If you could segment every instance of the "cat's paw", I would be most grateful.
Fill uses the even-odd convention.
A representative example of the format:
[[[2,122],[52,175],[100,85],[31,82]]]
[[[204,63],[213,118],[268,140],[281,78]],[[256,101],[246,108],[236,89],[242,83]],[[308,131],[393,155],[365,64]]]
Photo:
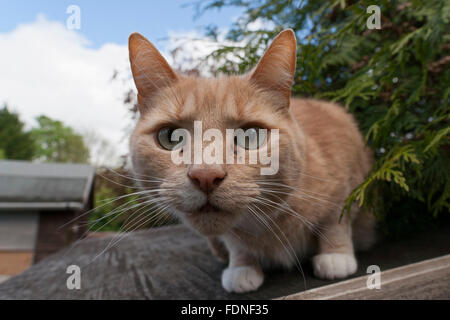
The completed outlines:
[[[222,285],[224,289],[228,292],[244,293],[257,290],[261,285],[263,283],[264,277],[262,272],[250,266],[241,266],[237,267],[229,267],[224,270],[222,274]]]
[[[327,254],[320,254],[315,256],[312,260],[314,271],[315,276],[319,278],[331,280],[336,279],[341,279],[346,277],[355,273],[357,269],[357,262],[353,254],[331,253]]]

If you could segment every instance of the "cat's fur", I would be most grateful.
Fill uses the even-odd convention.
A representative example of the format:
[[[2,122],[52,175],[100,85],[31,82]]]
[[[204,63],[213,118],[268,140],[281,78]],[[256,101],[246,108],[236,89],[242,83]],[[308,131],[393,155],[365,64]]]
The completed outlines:
[[[146,189],[159,189],[153,194],[160,196],[169,211],[195,230],[208,238],[213,252],[229,262],[222,275],[222,285],[229,292],[245,292],[257,289],[263,282],[263,265],[296,266],[298,258],[311,257],[316,276],[327,279],[343,278],[356,272],[357,264],[354,254],[355,248],[366,248],[374,242],[374,220],[372,214],[361,212],[357,206],[339,222],[341,210],[348,195],[365,177],[372,165],[372,154],[366,146],[353,117],[340,106],[323,101],[308,99],[295,99],[290,97],[296,62],[296,40],[292,30],[285,30],[277,36],[257,66],[247,75],[208,79],[182,76],[173,71],[154,46],[140,34],[132,34],[129,39],[130,61],[137,89],[140,118],[132,135],[130,144],[134,171]],[[260,165],[174,165],[169,152],[159,146],[156,137],[158,130],[168,124],[192,130],[194,120],[203,120],[203,129],[216,128],[223,131],[227,128],[241,128],[249,124],[257,124],[261,127],[280,130],[279,157],[280,169],[275,176],[260,176]],[[201,191],[190,176],[192,170],[220,170],[224,177],[209,195]],[[210,203],[217,210],[200,210],[206,203]]]

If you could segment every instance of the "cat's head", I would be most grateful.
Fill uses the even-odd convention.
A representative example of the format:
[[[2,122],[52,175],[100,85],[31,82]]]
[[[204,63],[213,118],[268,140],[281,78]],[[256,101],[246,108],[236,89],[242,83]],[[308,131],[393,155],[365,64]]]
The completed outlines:
[[[131,138],[130,147],[134,171],[143,188],[148,191],[149,202],[155,201],[157,207],[176,215],[203,235],[221,235],[234,226],[258,223],[256,215],[264,208],[265,214],[270,214],[290,190],[277,187],[288,184],[297,177],[301,164],[302,155],[298,153],[299,131],[289,111],[290,97],[296,62],[296,42],[293,30],[285,30],[277,36],[257,65],[249,74],[211,79],[183,76],[176,73],[152,44],[140,34],[132,34],[129,39],[130,60],[134,79],[138,92],[138,105],[140,117]],[[205,164],[194,160],[196,151],[206,150],[217,137],[195,147],[194,124],[201,120],[202,133],[211,128],[223,134],[223,153],[218,149],[212,153],[223,159],[222,163]],[[177,142],[171,134],[178,128],[186,129],[193,139],[191,146],[184,144],[191,151],[191,163],[174,163],[173,154],[183,156],[186,151],[178,147],[173,149]],[[260,128],[267,129],[267,136],[253,137],[257,147],[248,148],[252,136],[240,143],[235,139],[226,140],[226,130],[240,128],[252,133],[258,132]],[[269,165],[258,161],[255,165],[248,162],[250,155],[264,149],[280,167],[270,175],[261,175],[261,169]],[[235,159],[239,153],[245,157],[245,164],[231,163],[227,158],[227,147],[231,152],[231,157]],[[277,145],[271,143],[275,129],[280,131]]]

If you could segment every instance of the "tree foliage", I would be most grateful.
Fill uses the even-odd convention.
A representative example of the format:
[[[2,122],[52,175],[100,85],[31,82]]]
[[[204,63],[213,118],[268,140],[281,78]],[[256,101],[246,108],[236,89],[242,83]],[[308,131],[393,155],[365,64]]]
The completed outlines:
[[[89,159],[89,151],[84,142],[83,137],[75,132],[72,128],[65,125],[60,121],[55,120],[43,115],[37,118],[38,127],[32,129],[31,134],[35,142],[36,148],[34,157],[39,160],[49,162],[62,162],[83,163],[87,163]]]
[[[33,140],[29,132],[24,131],[24,125],[21,121],[18,114],[10,111],[6,104],[1,110],[0,108],[0,159],[27,160],[31,160],[35,152]]]
[[[373,208],[380,217],[392,215],[411,217],[416,209],[434,216],[449,211],[450,183],[449,134],[450,107],[450,0],[364,1],[341,0],[327,1],[253,0],[208,0],[197,2],[198,13],[227,6],[243,7],[244,13],[227,33],[225,38],[237,44],[224,46],[207,57],[216,61],[215,71],[219,73],[240,73],[249,70],[259,59],[261,51],[278,32],[285,28],[295,29],[298,41],[297,68],[293,90],[293,95],[319,98],[339,102],[355,115],[366,138],[376,155],[376,163],[366,180],[349,196],[346,208],[356,201],[359,205]],[[381,29],[368,29],[366,22],[371,15],[366,8],[377,3],[381,10]],[[217,28],[209,25],[207,35],[217,39],[220,35]],[[263,27],[255,29],[255,23]]]

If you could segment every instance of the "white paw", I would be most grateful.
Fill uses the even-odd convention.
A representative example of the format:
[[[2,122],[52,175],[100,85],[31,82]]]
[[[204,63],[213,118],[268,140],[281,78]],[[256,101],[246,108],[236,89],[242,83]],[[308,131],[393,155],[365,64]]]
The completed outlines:
[[[357,269],[357,262],[353,254],[329,253],[331,254],[320,254],[315,256],[312,260],[314,271],[315,276],[319,278],[331,280],[344,278],[350,275],[355,273]]]
[[[232,292],[241,293],[253,291],[257,290],[261,285],[263,283],[264,277],[262,273],[249,266],[242,266],[238,267],[229,267],[224,270],[222,274],[222,285],[224,289],[228,292]]]

